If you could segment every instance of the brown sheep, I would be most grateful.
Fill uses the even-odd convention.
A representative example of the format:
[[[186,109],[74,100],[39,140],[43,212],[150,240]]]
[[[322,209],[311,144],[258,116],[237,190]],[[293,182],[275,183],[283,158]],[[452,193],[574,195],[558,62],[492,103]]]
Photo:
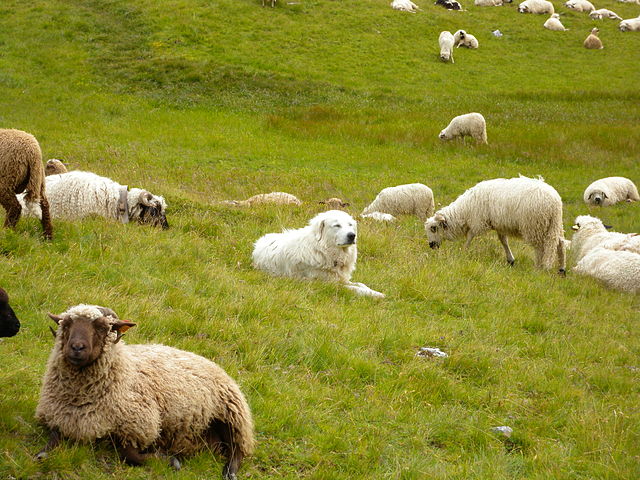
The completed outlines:
[[[584,43],[584,47],[588,49],[604,49],[602,42],[598,36],[599,28],[593,28],[591,32],[585,40]]]
[[[50,217],[48,201],[45,194],[45,176],[40,147],[35,137],[23,131],[11,129],[0,129],[0,171],[2,175],[0,179],[0,203],[6,211],[5,227],[14,228],[20,217],[22,208],[15,194],[25,192],[25,201],[34,203],[39,202],[42,212],[41,222],[45,238],[52,239],[52,227]]]
[[[46,164],[45,169],[45,175],[47,176],[66,173],[69,172],[65,165],[61,160],[55,159],[49,159]]]

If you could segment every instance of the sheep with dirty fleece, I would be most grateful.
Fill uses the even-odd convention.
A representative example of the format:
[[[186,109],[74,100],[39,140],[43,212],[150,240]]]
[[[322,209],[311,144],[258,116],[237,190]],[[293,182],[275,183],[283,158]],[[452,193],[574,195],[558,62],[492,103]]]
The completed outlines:
[[[0,181],[0,203],[6,211],[5,227],[12,228],[17,224],[24,207],[16,198],[16,194],[21,194],[25,203],[31,206],[37,205],[42,213],[40,217],[45,239],[51,239],[53,230],[51,223],[49,204],[46,192],[45,174],[42,162],[42,155],[39,143],[34,136],[21,130],[9,129],[0,129]]]
[[[379,192],[375,199],[361,212],[362,216],[376,212],[385,213],[395,216],[404,214],[415,215],[423,222],[433,213],[435,206],[433,192],[428,186],[420,183],[414,183],[385,188]]]
[[[281,233],[268,233],[255,242],[252,257],[254,267],[275,276],[281,276],[302,279],[315,279],[340,283],[360,295],[376,297],[385,297],[382,293],[373,290],[361,283],[351,282],[351,277],[355,269],[357,257],[357,222],[345,212],[337,210],[330,210],[321,213],[312,218],[307,226],[293,230],[285,230]]]
[[[254,448],[253,422],[249,407],[237,384],[215,363],[198,355],[162,345],[128,345],[120,341],[123,332],[136,324],[120,320],[113,310],[95,305],[77,305],[58,315],[48,314],[59,326],[48,362],[35,417],[50,430],[49,442],[36,456],[41,460],[64,438],[87,442],[109,437],[116,445],[120,454],[128,464],[141,465],[150,454],[140,452],[150,448],[174,456],[184,456],[204,449],[220,453],[227,458],[222,477],[228,480],[235,479],[240,463]],[[174,468],[179,468],[179,460],[175,457],[170,460]]]
[[[234,200],[220,202],[227,205],[243,207],[249,207],[266,204],[279,205],[293,205],[298,206],[303,203],[294,195],[284,192],[271,192],[269,193],[257,194],[245,200],[238,201]]]
[[[622,20],[622,18],[614,12],[610,10],[602,8],[604,9],[593,10],[589,14],[590,19],[597,19],[602,20],[606,18],[614,20]]]
[[[487,144],[486,122],[484,118],[480,113],[474,112],[454,117],[446,128],[439,133],[439,139],[444,141],[467,136],[471,136],[478,142]]]
[[[587,49],[604,49],[602,42],[598,36],[599,32],[599,28],[593,28],[583,43],[584,47]]]
[[[455,64],[453,56],[453,49],[455,42],[453,35],[448,31],[442,31],[439,37],[440,59],[446,62],[450,61]]]
[[[93,215],[116,220],[126,223],[130,220],[161,227],[165,229],[169,227],[166,217],[166,211],[167,205],[163,197],[154,195],[146,190],[135,188],[128,189],[127,185],[122,185],[106,177],[100,176],[90,172],[78,171],[73,171],[68,173],[48,176],[46,182],[52,217],[57,219],[78,220]],[[31,208],[27,205],[26,214],[39,217],[41,213],[39,208]],[[24,199],[18,195],[19,202],[24,203]]]
[[[472,35],[463,30],[459,30],[454,33],[454,41],[457,49],[461,46],[471,49],[476,49],[479,47],[479,43],[475,36]]]
[[[20,323],[9,303],[9,297],[6,291],[0,287],[0,337],[11,337],[16,335],[19,331],[20,327]]]
[[[584,202],[589,205],[602,206],[610,206],[620,202],[630,202],[639,201],[640,197],[637,187],[630,179],[623,177],[607,177],[595,181],[586,188],[583,195]]]
[[[61,160],[57,159],[50,159],[46,162],[45,169],[45,176],[67,173],[68,171],[65,164]]]
[[[546,0],[526,0],[519,4],[518,9],[519,13],[546,14],[552,15],[551,14],[555,13],[554,7],[552,3]]]
[[[581,275],[590,276],[600,281],[610,288],[631,293],[640,293],[640,255],[629,251],[622,251],[612,250],[605,248],[599,247],[592,250],[579,261],[577,265],[572,270]]]
[[[469,246],[473,238],[490,230],[495,230],[504,249],[508,264],[513,265],[515,260],[508,244],[508,236],[518,237],[535,249],[536,255],[536,267],[549,270],[557,259],[560,274],[565,272],[565,249],[562,219],[562,201],[556,190],[541,179],[533,179],[521,176],[517,178],[488,180],[479,183],[462,194],[454,202],[438,211],[426,221],[425,226],[430,247],[438,249],[443,239],[452,240],[462,237],[466,237],[465,249]]]
[[[640,235],[633,233],[622,233],[609,231],[609,226],[605,225],[600,219],[586,215],[581,215],[576,218],[572,228],[574,232],[572,237],[571,246],[572,255],[576,261],[580,260],[592,250],[596,248],[603,248],[611,250],[623,251],[627,251],[640,254]]]
[[[624,32],[627,31],[640,31],[640,16],[636,18],[626,19],[620,22],[619,27],[620,31]]]
[[[561,22],[560,19],[560,14],[555,13],[550,16],[550,18],[546,20],[544,24],[543,23],[544,28],[554,31],[565,31],[567,30]]]
[[[390,5],[391,5],[393,9],[412,13],[416,13],[419,9],[417,5],[410,0],[393,0]]]

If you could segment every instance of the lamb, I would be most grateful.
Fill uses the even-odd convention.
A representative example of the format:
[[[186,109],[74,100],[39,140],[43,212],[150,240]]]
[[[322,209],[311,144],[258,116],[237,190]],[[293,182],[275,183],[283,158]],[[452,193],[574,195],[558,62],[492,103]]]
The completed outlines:
[[[68,171],[65,165],[61,160],[55,159],[50,159],[46,162],[45,169],[45,176],[49,176],[51,175],[67,173]]]
[[[622,20],[622,18],[612,11],[607,9],[602,9],[594,10],[589,13],[589,17],[592,19],[597,19],[601,20],[605,18],[616,20]]]
[[[333,197],[327,199],[323,201],[319,201],[318,203],[325,206],[330,209],[335,210],[341,209],[349,206],[351,204],[349,203],[344,202],[339,198]]]
[[[563,25],[559,19],[559,14],[555,13],[554,12],[549,19],[547,19],[543,26],[548,29],[554,31],[565,31],[567,30]]]
[[[303,203],[298,198],[291,194],[284,192],[271,192],[264,194],[258,194],[242,201],[237,201],[233,200],[229,201],[224,201],[221,203],[228,205],[244,207],[250,207],[261,204],[288,205],[293,205],[298,206]]]
[[[453,53],[454,39],[453,35],[448,31],[442,31],[439,37],[440,55],[441,60],[446,61],[444,62],[450,61],[454,63]]]
[[[536,266],[545,269],[551,269],[554,259],[558,261],[560,274],[565,274],[565,249],[562,219],[562,201],[556,190],[541,179],[522,177],[507,179],[500,178],[481,182],[469,189],[448,206],[441,209],[425,222],[425,226],[430,248],[438,248],[443,238],[452,240],[466,235],[465,248],[469,246],[474,237],[490,230],[495,230],[505,250],[507,262],[512,266],[515,260],[508,244],[507,236],[521,237],[525,242],[534,247],[536,254]]]
[[[583,195],[584,202],[589,205],[606,206],[610,206],[622,201],[630,202],[639,201],[640,197],[637,187],[630,179],[623,177],[607,177],[595,181],[587,187]]]
[[[468,33],[463,30],[459,30],[454,33],[454,41],[457,49],[461,46],[471,49],[477,49],[479,45],[478,41],[475,36]]]
[[[590,253],[583,257],[573,269],[576,273],[584,275],[590,276],[604,283],[607,287],[631,293],[640,293],[640,255],[627,251],[616,251],[603,248],[595,248]]]
[[[432,190],[426,185],[419,183],[414,183],[385,188],[379,192],[375,199],[361,212],[362,216],[376,212],[394,215],[408,214],[415,215],[423,222],[434,212],[434,198]],[[384,221],[390,221],[388,218]]]
[[[410,0],[394,0],[391,4],[392,8],[396,10],[409,12],[411,13],[415,13],[420,9],[417,5]]]
[[[25,203],[32,204],[39,203],[39,207],[42,213],[41,222],[45,239],[51,239],[53,231],[51,223],[48,200],[46,193],[45,176],[40,146],[35,137],[21,130],[9,129],[0,129],[0,178],[0,203],[6,211],[5,227],[11,228],[15,227],[20,217],[23,207],[16,198],[16,194],[24,192],[23,196]]]
[[[619,27],[620,31],[624,32],[627,31],[640,31],[640,15],[639,17],[630,19],[626,19],[620,22]]]
[[[574,10],[578,12],[591,12],[596,9],[593,4],[587,0],[567,0],[564,5],[568,8]]]
[[[640,254],[640,235],[633,233],[628,234],[608,231],[611,227],[604,225],[600,219],[586,215],[582,215],[577,217],[572,228],[574,231],[571,244],[571,251],[577,262],[596,248],[604,248],[609,250],[628,251],[635,253]]]
[[[585,40],[583,44],[585,48],[590,49],[602,49],[604,48],[602,43],[598,36],[599,28],[593,28],[591,32]]]
[[[122,185],[106,177],[99,176],[91,172],[73,171],[65,174],[53,175],[46,177],[46,181],[49,200],[51,204],[51,214],[53,218],[63,218],[71,220],[81,219],[91,215],[96,215],[111,219],[116,219],[124,223],[134,220],[139,223],[159,226],[165,229],[169,227],[166,217],[166,211],[167,205],[163,197],[154,195],[145,190],[137,188],[128,189],[127,185]],[[28,209],[27,214],[40,217],[41,213],[39,208]],[[19,201],[24,204],[24,197],[18,196]]]
[[[363,219],[370,219],[383,222],[394,222],[396,221],[396,217],[390,214],[378,212],[379,211],[377,211],[367,214],[362,214],[359,216]]]
[[[20,326],[20,322],[16,316],[15,313],[9,304],[9,297],[6,291],[0,287],[0,337],[10,337],[14,336],[19,332]]]
[[[555,13],[554,7],[552,3],[546,0],[526,0],[519,4],[518,11],[521,13],[544,14],[551,14]]]
[[[114,441],[120,454],[128,464],[141,465],[149,455],[140,452],[152,448],[176,456],[187,455],[206,448],[223,454],[228,458],[223,470],[223,479],[235,479],[240,463],[254,448],[253,422],[249,407],[237,384],[215,363],[198,355],[162,345],[127,345],[120,341],[122,333],[137,324],[121,320],[110,308],[80,304],[59,315],[48,314],[59,326],[55,336],[55,343],[49,358],[36,413],[37,420],[50,429],[49,443],[35,456],[40,460],[65,437],[85,443],[108,437]],[[179,460],[172,458],[171,464],[179,469]]]
[[[436,5],[440,5],[449,10],[462,10],[462,6],[461,5],[458,1],[454,0],[437,0],[433,3]]]
[[[486,123],[484,117],[479,113],[473,112],[466,114],[457,116],[452,119],[448,126],[439,133],[440,140],[449,140],[460,137],[469,136],[473,137],[478,142],[487,144]]]

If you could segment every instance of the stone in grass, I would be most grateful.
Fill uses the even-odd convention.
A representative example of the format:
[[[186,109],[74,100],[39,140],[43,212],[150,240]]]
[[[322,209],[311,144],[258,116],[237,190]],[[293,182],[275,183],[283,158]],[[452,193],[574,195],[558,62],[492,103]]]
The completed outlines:
[[[448,357],[448,354],[442,351],[438,348],[430,347],[421,347],[415,356],[424,357],[429,357],[444,358]]]
[[[491,431],[501,434],[508,438],[510,438],[513,432],[512,428],[508,426],[496,426],[498,427],[493,427],[492,426]]]

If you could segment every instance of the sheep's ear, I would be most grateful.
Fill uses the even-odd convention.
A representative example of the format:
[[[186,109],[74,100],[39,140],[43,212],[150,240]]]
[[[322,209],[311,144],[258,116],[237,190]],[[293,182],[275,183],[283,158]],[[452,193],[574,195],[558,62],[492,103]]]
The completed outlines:
[[[603,193],[603,197],[606,199],[607,198],[609,198],[607,194],[603,192],[601,193]]]
[[[324,201],[319,201],[318,203],[322,205],[324,205],[327,203]]]
[[[136,323],[135,323],[119,320],[112,324],[111,330],[114,331],[118,332],[119,334],[123,334],[129,329],[137,325]]]
[[[589,200],[591,200],[593,197],[595,193],[596,192],[593,192],[589,194],[588,199]]]
[[[345,204],[343,201],[342,206],[342,207],[346,207],[350,206],[350,203],[346,202]]]
[[[604,227],[608,230],[613,228],[613,227],[609,225],[605,225],[603,224]]]
[[[52,314],[53,313],[49,313],[47,314],[58,326],[63,319],[61,316]]]
[[[444,229],[448,229],[448,225],[446,221],[442,221],[441,224],[443,228]]]

